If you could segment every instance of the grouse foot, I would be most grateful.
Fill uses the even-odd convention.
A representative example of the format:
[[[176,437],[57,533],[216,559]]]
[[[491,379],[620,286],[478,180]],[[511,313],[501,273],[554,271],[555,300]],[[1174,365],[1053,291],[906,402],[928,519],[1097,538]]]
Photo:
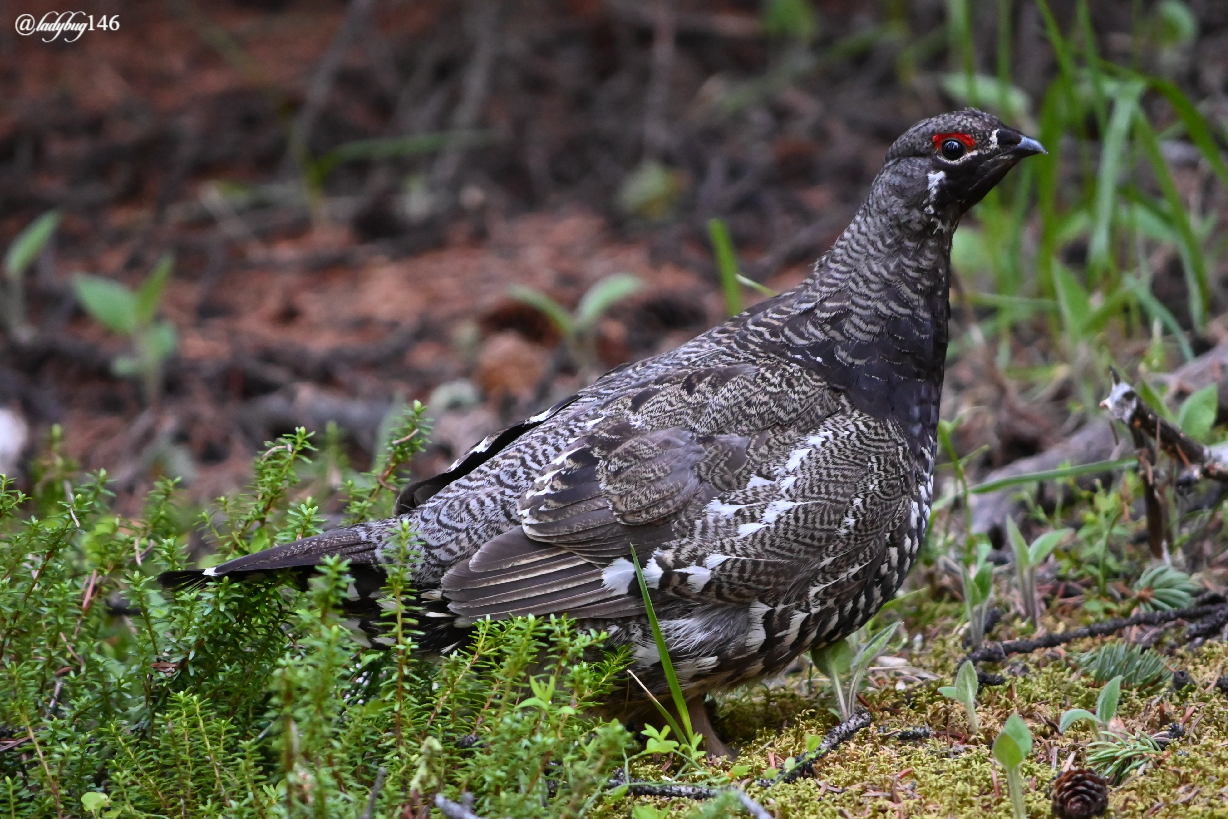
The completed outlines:
[[[712,724],[710,716],[703,695],[687,701],[688,714],[692,728],[695,733],[703,737],[707,758],[711,760],[722,757],[732,760],[737,758],[737,752],[720,738]]]

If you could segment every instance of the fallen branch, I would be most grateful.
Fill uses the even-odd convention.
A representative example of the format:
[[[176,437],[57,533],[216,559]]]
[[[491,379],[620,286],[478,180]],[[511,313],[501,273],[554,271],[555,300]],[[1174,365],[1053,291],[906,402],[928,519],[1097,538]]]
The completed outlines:
[[[607,788],[611,789],[626,786],[628,795],[637,796],[643,796],[667,798],[686,798],[699,800],[713,798],[718,795],[721,790],[702,786],[671,783],[660,783],[645,781],[628,781],[625,769],[619,768],[607,783]]]
[[[1228,483],[1228,446],[1208,447],[1193,439],[1177,426],[1164,419],[1139,396],[1131,385],[1121,380],[1114,370],[1112,374],[1114,383],[1107,398],[1100,405],[1110,417],[1127,425],[1130,429],[1153,439],[1161,450],[1182,464],[1178,477],[1178,484],[1189,485],[1205,478]]]
[[[1055,470],[1066,464],[1081,465],[1110,460],[1115,457],[1115,438],[1111,426],[1091,420],[1068,439],[1036,455],[1017,460],[984,476],[982,486],[1005,482],[1018,476]],[[1228,339],[1199,357],[1187,362],[1169,374],[1155,377],[1167,385],[1169,399],[1192,393],[1210,384],[1217,384],[1221,406],[1228,406]],[[1005,525],[1005,520],[1017,507],[1020,487],[1011,482],[999,489],[969,497],[973,533],[990,533]]]
[[[1145,612],[1126,618],[1115,618],[1058,634],[1048,634],[1037,638],[987,643],[967,655],[965,660],[977,664],[983,662],[1002,662],[1010,656],[1031,653],[1041,649],[1052,648],[1084,638],[1109,635],[1134,626],[1154,626],[1179,620],[1185,620],[1195,624],[1208,619],[1228,616],[1228,604],[1220,603],[1163,611]]]
[[[1189,625],[1186,632],[1186,637],[1189,641],[1208,638],[1217,633],[1228,623],[1228,606],[1222,606],[1220,611],[1196,623]]]
[[[873,722],[869,711],[859,710],[848,720],[834,727],[827,733],[816,751],[800,754],[792,758],[794,764],[786,770],[778,768],[778,775],[771,779],[762,778],[757,781],[763,787],[768,788],[780,783],[790,783],[805,775],[812,775],[817,762]]]
[[[614,788],[626,786],[628,795],[662,798],[683,798],[699,800],[711,799],[731,792],[755,819],[771,819],[771,815],[760,805],[742,790],[736,787],[724,788],[711,788],[702,786],[670,783],[658,783],[642,781],[626,782],[624,769],[619,769],[609,782],[607,787]]]
[[[305,101],[296,118],[293,128],[290,143],[293,158],[303,167],[309,157],[308,148],[312,130],[331,92],[343,59],[371,13],[376,0],[351,0],[339,29],[321,58],[312,76],[307,89]]]
[[[499,25],[502,4],[496,0],[476,0],[467,4],[465,27],[474,44],[463,79],[461,97],[453,113],[450,124],[451,130],[464,131],[474,128],[480,119],[489,94],[491,79],[501,43]],[[464,148],[463,143],[454,143],[438,156],[433,171],[433,185],[439,190],[448,189],[460,167]]]

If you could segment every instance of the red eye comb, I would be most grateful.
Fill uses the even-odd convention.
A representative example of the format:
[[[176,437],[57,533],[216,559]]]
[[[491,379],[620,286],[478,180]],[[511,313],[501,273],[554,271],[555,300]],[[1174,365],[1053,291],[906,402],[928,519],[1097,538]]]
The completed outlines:
[[[948,139],[955,139],[962,143],[969,150],[976,148],[976,142],[974,138],[969,135],[964,133],[953,132],[951,133],[944,133],[936,134],[933,138],[933,142],[935,149],[940,149],[942,143]]]

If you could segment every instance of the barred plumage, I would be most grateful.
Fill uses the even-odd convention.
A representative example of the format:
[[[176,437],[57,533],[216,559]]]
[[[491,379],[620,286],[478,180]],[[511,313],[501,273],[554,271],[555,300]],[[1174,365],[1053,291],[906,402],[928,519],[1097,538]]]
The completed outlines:
[[[807,281],[669,352],[614,371],[558,406],[485,441],[441,475],[406,488],[398,504],[424,543],[413,575],[424,609],[422,646],[448,652],[477,618],[562,613],[609,632],[611,643],[632,646],[639,678],[662,694],[664,681],[631,561],[632,548],[643,568],[670,653],[690,696],[778,671],[805,649],[841,638],[865,623],[903,582],[924,539],[930,511],[937,424],[947,340],[950,237],[959,220],[1019,159],[1043,149],[987,114],[968,109],[920,122],[894,143],[863,207]],[[379,641],[379,566],[398,519],[362,524],[231,561],[204,573],[210,578],[309,566],[328,554],[346,554],[356,569],[352,606],[358,627]]]

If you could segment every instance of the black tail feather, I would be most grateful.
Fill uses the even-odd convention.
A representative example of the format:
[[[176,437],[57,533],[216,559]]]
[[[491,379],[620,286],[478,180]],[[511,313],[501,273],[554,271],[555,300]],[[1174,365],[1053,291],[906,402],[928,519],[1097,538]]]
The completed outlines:
[[[165,589],[175,591],[196,589],[208,584],[212,578],[205,575],[203,570],[181,570],[177,571],[169,571],[159,574],[158,579],[159,584]]]
[[[170,571],[159,574],[159,582],[164,588],[172,590],[191,590],[228,576],[238,580],[268,576],[286,570],[298,569],[300,583],[310,574],[310,570],[328,556],[348,557],[354,564],[375,563],[376,544],[366,541],[360,532],[350,529],[339,529],[237,558],[210,569]]]

